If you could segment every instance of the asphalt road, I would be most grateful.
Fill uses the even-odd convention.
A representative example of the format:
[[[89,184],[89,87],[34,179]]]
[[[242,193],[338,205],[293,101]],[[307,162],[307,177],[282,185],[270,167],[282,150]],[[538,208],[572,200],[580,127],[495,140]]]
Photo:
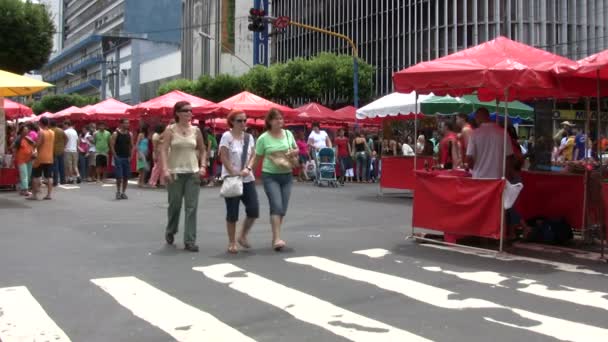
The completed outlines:
[[[119,341],[385,341],[608,341],[608,268],[603,264],[550,253],[528,257],[488,257],[451,248],[439,248],[404,240],[411,227],[411,200],[406,198],[377,197],[374,185],[349,185],[340,189],[316,188],[309,184],[295,185],[283,235],[290,248],[280,254],[271,250],[267,200],[262,188],[258,187],[262,214],[251,235],[252,250],[234,255],[226,255],[225,210],[217,188],[203,188],[200,195],[198,239],[200,253],[183,252],[181,231],[176,237],[177,247],[164,246],[163,230],[166,219],[166,193],[162,190],[129,188],[129,200],[115,201],[113,187],[85,183],[76,189],[58,189],[52,201],[29,202],[11,192],[0,193],[0,341],[77,341],[96,342]]]

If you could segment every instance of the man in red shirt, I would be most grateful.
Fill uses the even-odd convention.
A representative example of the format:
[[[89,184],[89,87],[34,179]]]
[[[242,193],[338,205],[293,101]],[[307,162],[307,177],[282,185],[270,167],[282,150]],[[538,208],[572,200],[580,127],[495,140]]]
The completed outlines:
[[[440,164],[443,169],[450,169],[460,167],[462,159],[461,160],[460,148],[458,142],[458,137],[454,130],[454,123],[451,121],[446,121],[442,123],[441,129],[443,136],[442,140],[440,142],[439,150]]]
[[[337,158],[338,164],[340,168],[340,172],[339,181],[343,185],[345,181],[345,172],[349,165],[351,156],[351,149],[348,138],[345,137],[345,133],[344,129],[340,128],[337,133],[334,143],[337,149]]]

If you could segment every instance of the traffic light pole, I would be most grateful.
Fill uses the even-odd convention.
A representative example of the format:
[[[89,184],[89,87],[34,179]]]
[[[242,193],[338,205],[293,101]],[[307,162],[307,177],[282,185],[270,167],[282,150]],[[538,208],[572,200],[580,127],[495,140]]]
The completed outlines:
[[[317,27],[304,24],[290,20],[288,24],[305,29],[329,35],[340,38],[344,40],[351,46],[353,55],[353,84],[354,96],[353,103],[355,108],[359,108],[359,77],[358,50],[356,45],[351,38],[343,34],[327,30]]]

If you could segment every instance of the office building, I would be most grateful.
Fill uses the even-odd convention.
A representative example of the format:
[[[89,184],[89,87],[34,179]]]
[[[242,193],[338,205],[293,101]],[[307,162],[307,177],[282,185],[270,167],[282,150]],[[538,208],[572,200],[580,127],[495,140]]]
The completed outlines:
[[[214,76],[220,74],[240,75],[246,73],[253,64],[253,34],[248,31],[248,19],[249,11],[253,4],[253,0],[182,0],[183,11],[182,24],[183,29],[181,41],[182,45],[182,74],[184,78],[196,79],[202,75]]]
[[[392,92],[392,73],[419,62],[434,59],[473,46],[501,35],[574,59],[578,59],[608,48],[608,0],[379,0],[375,1],[361,0],[273,0],[273,16],[289,16],[293,20],[345,34],[356,42],[360,57],[375,67],[375,94],[380,95]],[[348,54],[352,53],[347,43],[337,38],[297,28],[290,27],[283,33],[275,35],[273,43],[273,61],[284,62],[293,58],[311,56],[324,51]]]
[[[56,85],[49,92],[59,93],[93,95],[101,98],[114,97],[129,103],[136,103],[156,92],[153,88],[163,80],[179,77],[181,71],[179,50],[181,9],[179,0],[100,0],[96,1],[82,0],[63,0],[61,10],[61,24],[58,28],[61,39],[61,50],[40,70],[45,80]],[[159,63],[165,63],[165,67],[149,67]],[[156,73],[142,75],[142,64],[144,71]]]

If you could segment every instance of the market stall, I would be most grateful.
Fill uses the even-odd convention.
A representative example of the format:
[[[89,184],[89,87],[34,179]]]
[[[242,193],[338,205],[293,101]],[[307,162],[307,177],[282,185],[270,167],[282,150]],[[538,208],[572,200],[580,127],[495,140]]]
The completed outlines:
[[[133,116],[140,117],[145,120],[158,120],[166,123],[173,119],[173,110],[175,103],[182,101],[186,101],[190,103],[192,107],[193,119],[205,119],[225,115],[227,112],[226,108],[215,103],[186,93],[176,90],[168,93],[138,104],[127,110],[128,114]]]
[[[424,100],[433,96],[432,94],[428,95],[419,95],[413,92],[407,94],[399,93],[393,93],[385,96],[357,110],[356,115],[358,122],[365,123],[381,123],[387,120],[411,120],[421,116],[420,105],[420,101]],[[382,155],[381,160],[382,174],[380,178],[379,191],[382,194],[384,189],[397,189],[412,192],[414,188],[416,174],[413,170],[422,169],[425,165],[430,166],[434,164],[432,156],[425,156],[420,161],[416,155],[412,157],[398,156],[386,156]],[[416,130],[413,136],[417,136]]]
[[[560,67],[577,67],[576,62],[557,55],[516,42],[504,37],[499,38],[459,52],[428,62],[423,62],[394,74],[395,90],[403,92],[417,91],[424,94],[433,93],[441,95],[462,96],[476,92],[481,100],[507,101],[564,95],[553,72]],[[413,231],[415,237],[415,228],[423,228],[439,230],[449,234],[471,235],[498,238],[500,242],[499,250],[503,251],[503,241],[505,236],[503,192],[505,186],[506,156],[502,155],[503,177],[499,180],[463,179],[454,176],[442,177],[427,177],[424,182],[416,182],[416,192],[441,184],[442,191],[426,191],[426,197],[414,196]],[[447,199],[448,194],[460,192],[464,189],[475,188],[475,192],[467,195],[484,194],[483,198],[478,198],[472,203],[464,194]],[[450,227],[446,226],[445,218],[436,211],[443,211],[450,214],[450,219],[467,220]],[[507,141],[507,125],[505,125],[502,151],[506,151]],[[481,229],[478,233],[468,231],[470,224]],[[508,106],[505,106],[505,116],[508,116]],[[489,215],[493,217],[491,221],[487,221]],[[479,206],[484,206],[484,210],[480,210]],[[492,207],[485,207],[490,202]]]
[[[16,184],[17,180],[16,171],[13,164],[13,157],[7,154],[7,139],[6,135],[7,131],[5,108],[4,110],[5,102],[4,97],[19,96],[26,96],[40,91],[53,85],[44,82],[5,71],[0,70],[0,185],[5,184],[12,185]]]

